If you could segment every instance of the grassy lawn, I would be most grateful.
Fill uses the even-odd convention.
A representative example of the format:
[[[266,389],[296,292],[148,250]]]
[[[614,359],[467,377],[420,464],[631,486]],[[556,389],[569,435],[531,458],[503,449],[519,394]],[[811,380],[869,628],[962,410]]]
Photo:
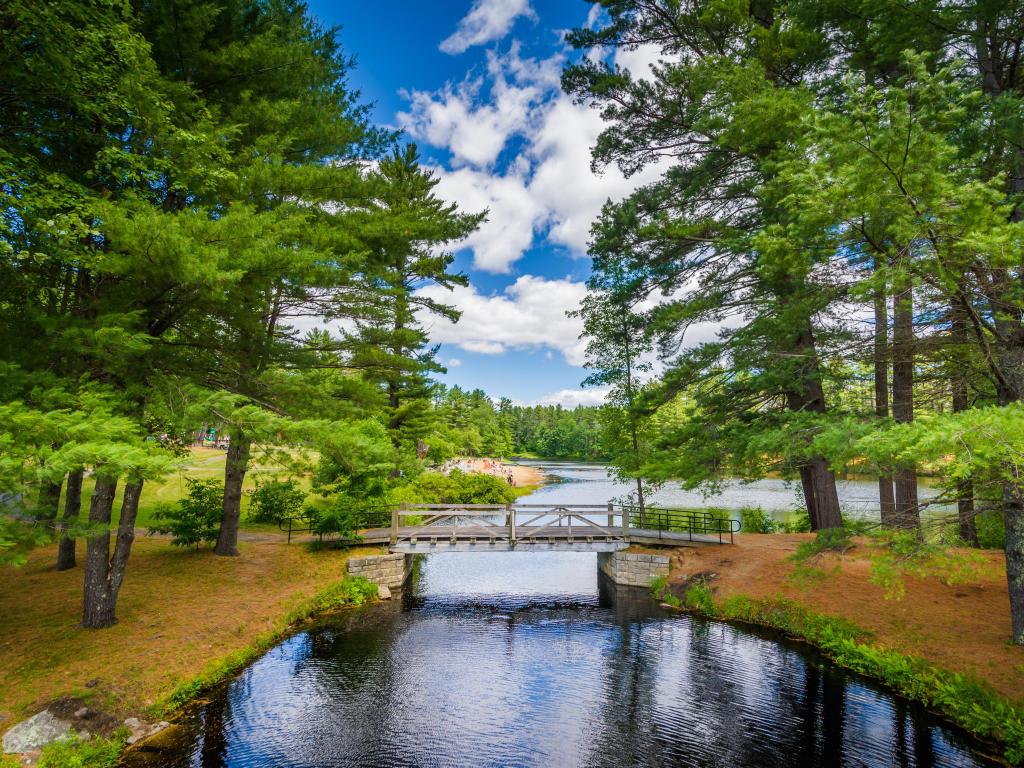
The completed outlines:
[[[344,577],[349,552],[334,550],[312,551],[300,544],[286,545],[278,535],[240,542],[240,558],[217,557],[207,548],[196,550],[174,549],[167,540],[142,537],[135,544],[118,605],[119,624],[107,630],[79,629],[82,586],[82,567],[59,574],[53,569],[55,546],[34,551],[25,567],[0,569],[0,731],[59,697],[70,695],[86,698],[92,706],[123,716],[141,713],[166,699],[179,684],[207,671],[221,659],[252,646],[263,636],[283,630],[286,616],[304,601]],[[363,547],[350,553],[365,554],[378,551]]]
[[[137,525],[144,528],[151,524],[152,517],[160,504],[174,503],[186,493],[186,477],[199,480],[223,480],[227,452],[221,449],[194,447],[189,449],[190,454],[178,471],[158,481],[149,481],[144,486],[140,502]],[[257,453],[251,461],[244,485],[245,490],[253,490],[258,480],[269,478],[285,478],[289,476],[288,470],[262,459]],[[247,523],[245,519],[250,497],[245,493],[242,500],[242,527],[251,530],[276,530],[276,527]],[[83,516],[87,516],[89,499],[94,483],[92,478],[86,477],[83,482],[82,500]],[[123,481],[119,486],[114,506],[113,523],[118,522]],[[302,487],[309,491],[311,480],[309,475],[295,476]]]

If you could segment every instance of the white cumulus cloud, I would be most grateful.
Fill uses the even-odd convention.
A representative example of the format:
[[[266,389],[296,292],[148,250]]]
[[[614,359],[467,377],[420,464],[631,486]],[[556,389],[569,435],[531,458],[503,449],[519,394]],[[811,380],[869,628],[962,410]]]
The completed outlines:
[[[565,408],[573,409],[579,406],[590,406],[601,405],[605,402],[608,392],[608,388],[602,387],[597,387],[592,389],[563,389],[546,395],[531,403],[537,405],[561,405]]]
[[[476,268],[495,273],[508,273],[539,236],[551,243],[565,247],[578,257],[585,254],[590,228],[606,199],[622,199],[640,185],[654,180],[664,169],[658,164],[627,180],[615,166],[596,174],[590,170],[590,151],[604,125],[597,111],[574,102],[559,89],[559,76],[565,57],[560,53],[546,59],[523,58],[515,41],[506,54],[488,53],[486,78],[472,79],[434,91],[416,91],[408,95],[410,108],[398,116],[400,125],[415,139],[449,150],[453,167],[435,169],[441,182],[438,192],[469,210],[489,209],[489,220],[460,245],[472,250]],[[499,157],[515,138],[516,154],[499,170],[494,167]],[[643,70],[652,61],[649,51],[626,62]]]
[[[490,295],[480,294],[474,286],[456,287],[452,292],[437,286],[426,286],[418,293],[454,306],[462,312],[459,322],[454,324],[442,318],[425,319],[432,342],[453,345],[470,352],[498,355],[510,350],[552,350],[561,354],[570,365],[581,366],[584,361],[585,343],[579,339],[582,329],[581,320],[566,316],[566,310],[579,306],[586,293],[586,284],[566,279],[551,280],[527,274],[519,278],[501,293]]]
[[[497,40],[507,35],[516,19],[523,16],[536,20],[536,15],[530,6],[529,0],[476,0],[467,15],[460,20],[455,31],[439,45],[440,50],[446,53],[455,54],[461,53],[473,46]]]

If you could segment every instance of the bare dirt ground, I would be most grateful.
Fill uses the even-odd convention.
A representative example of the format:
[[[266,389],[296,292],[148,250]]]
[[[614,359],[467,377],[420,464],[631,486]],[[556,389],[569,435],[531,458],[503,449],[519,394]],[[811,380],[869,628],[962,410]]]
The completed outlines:
[[[139,537],[134,546],[118,606],[119,624],[106,630],[79,629],[83,568],[61,573],[54,571],[54,546],[34,551],[25,567],[0,569],[0,731],[61,697],[74,696],[88,700],[91,706],[120,715],[136,714],[167,696],[181,682],[200,674],[210,663],[252,645],[261,634],[277,629],[292,608],[344,576],[347,557],[361,550],[312,552],[300,544],[286,545],[281,535],[243,536],[239,558],[217,557],[207,548],[198,551],[173,548],[166,539]],[[85,557],[80,544],[79,561]]]
[[[674,552],[670,582],[678,584],[703,571],[714,574],[709,583],[718,599],[738,593],[765,599],[788,598],[818,613],[845,619],[873,634],[872,643],[909,655],[921,657],[940,667],[982,679],[1011,701],[1024,705],[1024,648],[1009,645],[1010,622],[1007,586],[1002,552],[982,551],[986,562],[983,575],[966,583],[947,585],[937,578],[905,577],[906,595],[900,600],[886,599],[884,587],[871,583],[870,549],[861,543],[844,554],[826,554],[818,564],[828,575],[811,581],[793,578],[794,564],[788,560],[800,542],[812,539],[813,534],[739,534],[734,545],[680,549]]]

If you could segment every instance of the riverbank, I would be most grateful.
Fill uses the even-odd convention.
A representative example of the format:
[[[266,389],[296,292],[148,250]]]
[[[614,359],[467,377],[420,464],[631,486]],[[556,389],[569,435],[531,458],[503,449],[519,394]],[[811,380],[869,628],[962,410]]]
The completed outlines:
[[[239,543],[239,558],[220,558],[208,550],[191,551],[171,548],[165,540],[141,538],[136,542],[118,607],[119,624],[100,631],[79,629],[82,570],[58,573],[53,569],[54,547],[34,551],[23,568],[0,570],[0,732],[60,699],[75,698],[121,722],[128,716],[159,718],[206,685],[214,683],[288,631],[291,624],[347,596],[330,592],[346,579],[346,559],[378,550],[368,548],[314,551],[268,534]]]
[[[936,576],[905,576],[905,598],[886,599],[886,586],[872,582],[872,550],[862,541],[843,554],[821,554],[812,577],[800,573],[791,559],[800,544],[813,539],[811,534],[739,534],[733,547],[702,547],[673,552],[668,588],[678,601],[711,617],[770,626],[817,645],[834,657],[840,654],[829,643],[840,643],[846,657],[836,660],[882,680],[952,716],[963,726],[978,732],[970,717],[983,723],[1002,716],[1010,725],[1010,741],[1024,751],[1024,648],[1011,645],[1007,588],[1002,552],[969,550],[964,553],[981,557],[981,572],[960,583],[946,584]],[[974,690],[991,711],[987,713],[950,711],[967,690]],[[958,688],[958,695],[945,704],[934,700],[943,686]],[[911,659],[898,679],[886,679],[886,665],[898,664]],[[1001,713],[1001,701],[1015,708]],[[905,690],[914,682],[921,690]]]

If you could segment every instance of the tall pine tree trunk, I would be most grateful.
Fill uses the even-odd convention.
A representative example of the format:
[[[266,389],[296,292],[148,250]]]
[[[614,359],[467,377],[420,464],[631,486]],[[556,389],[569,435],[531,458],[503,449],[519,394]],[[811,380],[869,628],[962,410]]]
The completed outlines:
[[[231,434],[226,463],[223,502],[223,514],[215,553],[224,556],[238,556],[237,546],[243,483],[246,475],[250,453],[251,441],[240,429]]]
[[[84,471],[79,469],[69,473],[67,479],[64,510],[58,531],[59,537],[56,570],[61,571],[72,569],[76,566],[76,540],[74,536],[68,534],[68,528],[79,520],[81,508],[81,495]]]
[[[1005,492],[1003,501],[1005,532],[1005,550],[1007,580],[1011,613],[1012,643],[1024,646],[1024,499],[1021,494],[1024,487],[1024,479],[1018,477],[1016,483]]]
[[[874,375],[875,413],[881,420],[889,417],[889,392],[888,371],[889,367],[887,297],[884,284],[875,288],[874,305],[875,331],[874,336]],[[881,521],[883,526],[892,527],[896,526],[896,509],[892,476],[888,474],[880,474],[878,480]],[[874,262],[874,269],[877,274],[881,267],[880,257],[876,254]]]
[[[113,607],[108,605],[109,595],[107,580],[109,565],[109,528],[113,503],[116,492],[117,480],[97,475],[90,502],[89,519],[90,526],[100,529],[91,531],[86,543],[82,626],[89,628],[101,628],[112,625]]]
[[[899,423],[909,423],[913,421],[914,338],[913,319],[913,289],[911,276],[901,268],[894,277],[893,299],[892,392],[892,410],[895,421]],[[895,526],[902,529],[917,529],[920,525],[916,470],[912,465],[897,466],[895,477]]]
[[[116,605],[134,538],[134,530],[143,483],[141,478],[130,481],[125,485],[113,557],[110,556],[110,537],[109,526],[117,481],[98,477],[90,508],[90,524],[103,525],[103,531],[89,537],[87,544],[82,626],[95,629],[109,627],[116,623]]]
[[[815,531],[843,526],[834,474],[823,456],[812,456],[799,467],[811,529]],[[800,388],[787,391],[787,405],[791,410],[825,414],[826,407],[814,337],[809,320],[795,342],[795,351],[803,361],[804,370],[800,372]]]
[[[958,534],[961,540],[974,547],[978,546],[973,486],[971,479],[966,477],[957,484]],[[970,402],[967,377],[963,373],[963,362],[960,355],[954,355],[953,368],[950,378],[952,407],[954,412],[962,412],[968,410]],[[970,343],[964,307],[954,299],[951,316],[951,329],[955,347],[960,348]]]

